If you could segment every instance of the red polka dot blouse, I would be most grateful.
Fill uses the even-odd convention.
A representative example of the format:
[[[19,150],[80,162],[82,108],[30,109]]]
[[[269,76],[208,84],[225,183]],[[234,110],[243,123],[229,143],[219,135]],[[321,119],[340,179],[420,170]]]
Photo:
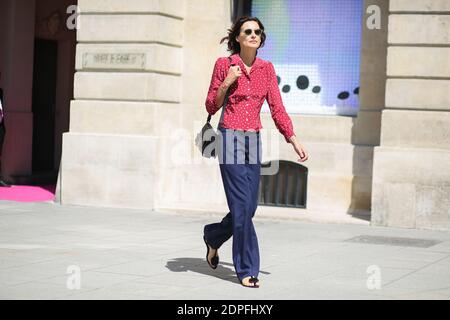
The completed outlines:
[[[284,107],[278,86],[277,78],[274,67],[272,63],[256,57],[249,74],[248,74],[243,62],[238,53],[231,55],[231,64],[239,65],[243,74],[230,86],[228,102],[221,124],[222,127],[238,130],[250,130],[259,131],[262,127],[260,119],[260,111],[265,99],[267,100],[275,125],[287,142],[294,134],[292,122]],[[221,57],[216,60],[205,104],[208,113],[213,115],[222,107],[215,104],[218,89],[227,76],[230,63],[227,57]]]

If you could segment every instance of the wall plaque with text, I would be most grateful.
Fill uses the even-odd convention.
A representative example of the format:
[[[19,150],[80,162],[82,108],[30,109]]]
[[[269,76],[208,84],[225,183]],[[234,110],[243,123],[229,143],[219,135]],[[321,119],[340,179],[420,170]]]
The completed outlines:
[[[146,54],[142,53],[83,53],[83,69],[119,69],[144,70],[146,63]]]

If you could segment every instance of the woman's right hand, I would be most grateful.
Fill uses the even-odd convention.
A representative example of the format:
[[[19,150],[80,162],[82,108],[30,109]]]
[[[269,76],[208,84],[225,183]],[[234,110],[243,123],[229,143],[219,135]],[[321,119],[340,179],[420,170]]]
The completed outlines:
[[[228,74],[225,80],[228,85],[229,85],[233,84],[236,80],[238,78],[242,75],[242,71],[239,66],[231,66],[228,71]]]

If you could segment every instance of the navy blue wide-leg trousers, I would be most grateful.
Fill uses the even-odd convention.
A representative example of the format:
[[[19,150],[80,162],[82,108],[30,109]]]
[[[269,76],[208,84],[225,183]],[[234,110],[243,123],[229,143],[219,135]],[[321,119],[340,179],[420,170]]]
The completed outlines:
[[[252,220],[257,208],[259,195],[259,186],[261,167],[262,146],[259,132],[234,130],[219,127],[220,134],[218,155],[220,170],[229,209],[228,214],[218,223],[207,224],[204,228],[204,236],[210,246],[217,249],[233,235],[232,251],[234,266],[239,281],[248,276],[258,277],[260,266],[258,240]]]

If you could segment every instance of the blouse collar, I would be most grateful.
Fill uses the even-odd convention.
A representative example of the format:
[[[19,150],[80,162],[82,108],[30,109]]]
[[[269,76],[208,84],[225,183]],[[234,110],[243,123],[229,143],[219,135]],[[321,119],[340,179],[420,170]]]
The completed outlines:
[[[232,65],[233,64],[241,64],[241,67],[244,67],[244,64],[239,54],[240,53],[236,53],[230,56]],[[250,72],[254,71],[253,70],[263,66],[263,60],[256,56]]]

